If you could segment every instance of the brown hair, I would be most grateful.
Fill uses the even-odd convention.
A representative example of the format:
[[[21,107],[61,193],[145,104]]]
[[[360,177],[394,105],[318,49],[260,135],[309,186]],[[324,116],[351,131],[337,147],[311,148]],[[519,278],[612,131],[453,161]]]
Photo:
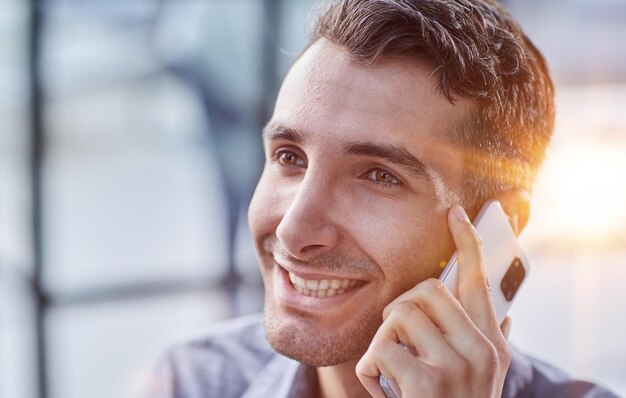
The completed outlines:
[[[543,159],[554,126],[554,102],[553,85],[544,59],[509,13],[496,2],[488,0],[333,0],[322,4],[311,42],[325,38],[346,48],[355,62],[373,64],[387,57],[400,56],[429,59],[434,66],[439,89],[452,103],[457,96],[474,101],[477,105],[475,112],[451,134],[453,141],[464,149],[465,157],[463,202],[468,206],[476,206],[489,198],[516,188],[530,190]]]

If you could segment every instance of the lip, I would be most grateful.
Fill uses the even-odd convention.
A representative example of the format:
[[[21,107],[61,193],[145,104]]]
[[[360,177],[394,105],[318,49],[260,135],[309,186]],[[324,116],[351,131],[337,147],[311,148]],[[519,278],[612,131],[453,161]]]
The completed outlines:
[[[328,273],[324,273],[305,271],[298,270],[291,266],[286,266],[272,257],[272,260],[275,266],[277,266],[288,272],[290,272],[301,278],[308,280],[338,279],[342,280],[346,279],[359,281],[359,283],[366,282],[366,278],[358,275],[344,275]]]
[[[274,284],[276,297],[281,304],[287,307],[304,312],[326,312],[337,307],[345,304],[354,299],[355,295],[359,294],[367,283],[362,280],[344,276],[295,272],[287,269],[273,260],[274,268]],[[327,279],[351,279],[358,280],[361,282],[346,292],[329,297],[318,297],[306,296],[297,292],[290,282],[288,273],[291,272],[305,279],[312,279],[316,280]]]

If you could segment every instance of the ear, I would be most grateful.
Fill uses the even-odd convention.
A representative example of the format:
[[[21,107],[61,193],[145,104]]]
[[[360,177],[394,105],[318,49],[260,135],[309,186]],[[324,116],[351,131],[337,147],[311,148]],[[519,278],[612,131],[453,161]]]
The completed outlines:
[[[519,189],[499,196],[497,198],[500,202],[514,230],[518,236],[527,224],[530,214],[530,196],[529,192],[523,189]]]

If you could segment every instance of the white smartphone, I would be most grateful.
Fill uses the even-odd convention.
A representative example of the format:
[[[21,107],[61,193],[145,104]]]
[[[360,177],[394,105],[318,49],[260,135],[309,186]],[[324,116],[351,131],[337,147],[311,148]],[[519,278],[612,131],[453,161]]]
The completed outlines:
[[[485,265],[493,299],[496,314],[499,324],[503,321],[519,289],[523,283],[529,271],[529,263],[507,218],[499,202],[495,200],[490,200],[485,203],[479,212],[473,223],[482,239]],[[458,278],[457,251],[452,256],[443,270],[439,278],[446,287],[457,297],[457,284]],[[400,391],[394,380],[388,378],[381,374],[378,382],[388,398],[401,398]]]

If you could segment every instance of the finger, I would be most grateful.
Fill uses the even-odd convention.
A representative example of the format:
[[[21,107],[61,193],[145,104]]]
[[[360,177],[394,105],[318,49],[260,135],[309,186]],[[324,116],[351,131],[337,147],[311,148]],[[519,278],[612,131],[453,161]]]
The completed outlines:
[[[502,333],[507,340],[508,340],[511,329],[512,322],[510,318],[510,317],[507,316],[503,321],[503,322],[500,328],[501,328]]]
[[[417,379],[414,375],[425,375],[430,367],[422,362],[408,351],[403,348],[393,340],[386,338],[379,338],[371,344],[368,350],[358,363],[355,369],[357,376],[362,384],[373,397],[386,397],[382,389],[379,384],[379,377],[382,373],[389,379],[395,380],[403,392],[403,396],[406,390],[405,386],[409,380],[413,383],[417,383]]]
[[[380,386],[379,376],[373,377],[369,377],[359,376],[357,372],[359,380],[363,386],[373,398],[387,398],[387,396],[384,392]]]
[[[406,301],[413,302],[419,305],[429,316],[433,316],[436,320],[449,311],[449,306],[462,310],[461,305],[447,288],[443,284],[440,280],[433,278],[429,278],[419,283],[411,289],[403,293],[386,306],[383,311],[383,320],[385,320],[394,309],[397,306]]]
[[[386,364],[382,370],[382,365],[378,363],[384,358],[391,357],[401,358],[407,355],[412,355],[400,347],[398,343],[391,339],[379,337],[376,341],[373,341],[368,350],[355,367],[356,374],[361,383],[373,397],[386,397],[386,395],[380,386],[379,381],[380,374],[384,374],[389,380],[395,379],[395,374]]]
[[[481,239],[462,207],[457,205],[451,208],[448,217],[449,227],[457,249],[458,275],[458,288],[459,301],[471,319],[486,336],[494,337],[494,331],[499,330],[484,263]]]
[[[459,302],[445,286],[437,279],[430,278],[420,283],[391,302],[383,311],[384,322],[381,328],[385,326],[389,317],[400,307],[408,303],[412,303],[417,306],[439,331],[442,337],[459,356],[469,359],[476,356],[476,352],[485,342],[486,338],[469,317]],[[439,360],[452,356],[448,353],[436,358]],[[432,358],[436,357],[425,348],[426,355]]]
[[[427,363],[434,365],[447,365],[453,367],[463,359],[444,337],[441,331],[416,303],[411,301],[404,301],[396,305],[379,329],[375,338],[384,338],[402,343],[406,346],[414,349],[414,354],[420,357]]]

